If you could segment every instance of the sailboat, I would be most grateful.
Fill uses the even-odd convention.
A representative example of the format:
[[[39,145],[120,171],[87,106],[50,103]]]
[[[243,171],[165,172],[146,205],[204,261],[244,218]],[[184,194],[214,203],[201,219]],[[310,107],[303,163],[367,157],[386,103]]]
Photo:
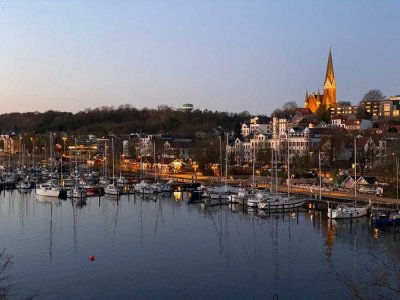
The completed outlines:
[[[104,190],[104,194],[109,195],[119,195],[120,193],[120,192],[114,181],[115,179],[114,173],[115,169],[114,162],[114,138],[111,138],[111,145],[112,163],[112,178],[113,182],[105,187]]]
[[[229,133],[227,133],[226,138],[225,169],[225,183],[223,186],[217,187],[210,189],[209,194],[209,198],[212,199],[223,199],[225,203],[227,199],[229,199],[232,194],[237,194],[238,192],[238,188],[236,187],[230,186],[227,184],[228,178],[228,149]],[[221,167],[221,174],[223,172]]]
[[[38,195],[50,197],[58,197],[60,193],[60,189],[61,190],[57,183],[53,180],[50,180],[49,182],[39,185],[36,189],[36,194]]]
[[[259,193],[255,196],[258,200],[257,206],[259,209],[278,210],[283,211],[287,210],[291,210],[302,206],[305,202],[306,198],[295,198],[297,197],[291,198],[290,196],[291,186],[290,163],[290,128],[287,133],[287,168],[288,178],[287,176],[288,191],[287,196],[281,195],[277,193],[275,194],[263,193]]]
[[[338,205],[335,209],[328,207],[328,217],[334,219],[346,219],[365,216],[368,214],[368,206],[364,207],[357,207],[357,177],[356,173],[357,169],[357,161],[356,157],[357,157],[356,141],[359,136],[355,136],[354,139],[354,195],[354,205],[346,205],[342,204]]]

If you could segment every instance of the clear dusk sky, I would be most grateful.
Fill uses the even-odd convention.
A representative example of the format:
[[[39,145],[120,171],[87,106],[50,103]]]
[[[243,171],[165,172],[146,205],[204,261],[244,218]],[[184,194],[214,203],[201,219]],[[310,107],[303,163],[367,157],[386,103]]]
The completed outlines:
[[[201,109],[268,114],[288,101],[295,101],[302,107],[306,88],[310,92],[322,89],[328,52],[331,46],[337,85],[337,99],[358,103],[363,94],[372,88],[381,89],[386,96],[400,94],[400,1],[336,1],[320,1],[192,0],[140,0],[118,1],[84,0],[80,1],[64,0],[25,0],[0,0],[0,113],[19,111],[45,111],[50,109],[75,112],[88,108],[125,104],[141,108],[145,106],[153,108],[163,104],[178,107],[187,102]]]

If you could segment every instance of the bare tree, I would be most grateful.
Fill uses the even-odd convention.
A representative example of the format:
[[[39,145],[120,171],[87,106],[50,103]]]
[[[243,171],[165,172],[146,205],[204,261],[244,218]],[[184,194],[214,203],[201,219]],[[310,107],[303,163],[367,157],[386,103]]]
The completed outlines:
[[[292,101],[288,101],[290,102],[287,102],[283,105],[282,110],[285,111],[290,111],[294,110],[298,107],[296,102]]]
[[[360,266],[363,274],[363,279],[361,280],[347,273],[340,272],[331,264],[332,271],[337,280],[343,284],[350,292],[353,298],[358,299],[399,299],[400,295],[400,262],[398,256],[395,252],[386,251],[379,254],[371,253],[360,253],[360,255],[368,256],[368,264],[366,263]]]
[[[6,272],[8,268],[12,263],[12,256],[6,253],[6,249],[3,249],[0,253],[0,299],[7,299],[11,292],[12,285],[6,283],[7,279]]]
[[[361,101],[363,102],[370,101],[379,101],[384,99],[385,97],[379,89],[371,89],[365,94],[364,95]]]

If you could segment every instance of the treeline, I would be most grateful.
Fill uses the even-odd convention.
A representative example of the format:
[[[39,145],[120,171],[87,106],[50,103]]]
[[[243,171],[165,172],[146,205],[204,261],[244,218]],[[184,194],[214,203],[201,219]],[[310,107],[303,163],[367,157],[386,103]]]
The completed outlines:
[[[138,109],[130,105],[122,105],[118,107],[103,107],[81,111],[77,113],[63,112],[50,110],[43,113],[34,112],[20,113],[9,113],[0,115],[0,129],[5,133],[13,131],[18,134],[20,132],[27,132],[44,133],[50,131],[60,131],[72,133],[104,135],[112,131],[118,134],[126,134],[139,132],[150,133],[162,133],[190,135],[200,131],[208,132],[214,128],[220,127],[228,129],[233,129],[239,133],[241,123],[249,120],[250,116],[248,112],[236,113],[218,112],[195,110],[188,112],[179,111],[164,105],[160,106],[156,109],[142,108],[144,109]]]

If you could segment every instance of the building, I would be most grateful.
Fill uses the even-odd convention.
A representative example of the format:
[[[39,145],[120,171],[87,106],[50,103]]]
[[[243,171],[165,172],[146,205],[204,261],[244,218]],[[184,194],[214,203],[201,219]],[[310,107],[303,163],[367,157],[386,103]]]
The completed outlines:
[[[370,128],[372,128],[372,123],[370,120],[362,119],[347,119],[345,125],[345,129],[348,131],[362,131],[367,130]]]
[[[304,107],[309,109],[312,113],[316,113],[319,108],[322,107],[327,110],[336,105],[336,83],[334,75],[333,63],[332,59],[331,50],[329,50],[329,54],[328,59],[325,79],[323,89],[323,94],[321,95],[319,91],[310,95],[306,91]]]
[[[253,134],[265,134],[269,135],[272,134],[272,125],[271,118],[264,116],[256,116],[250,119],[250,124],[243,123],[241,129],[241,136],[246,137]]]
[[[391,96],[386,100],[380,101],[379,112],[379,117],[385,119],[391,118],[395,119],[399,119],[400,117],[400,96]]]
[[[380,113],[380,109],[381,103],[383,101],[377,100],[373,100],[375,101],[361,101],[360,104],[361,107],[364,108],[365,111],[369,113],[372,118],[376,119],[378,118]]]
[[[357,112],[358,106],[347,105],[338,103],[334,106],[332,106],[328,109],[330,109],[330,113],[331,117],[335,115],[355,115]]]

